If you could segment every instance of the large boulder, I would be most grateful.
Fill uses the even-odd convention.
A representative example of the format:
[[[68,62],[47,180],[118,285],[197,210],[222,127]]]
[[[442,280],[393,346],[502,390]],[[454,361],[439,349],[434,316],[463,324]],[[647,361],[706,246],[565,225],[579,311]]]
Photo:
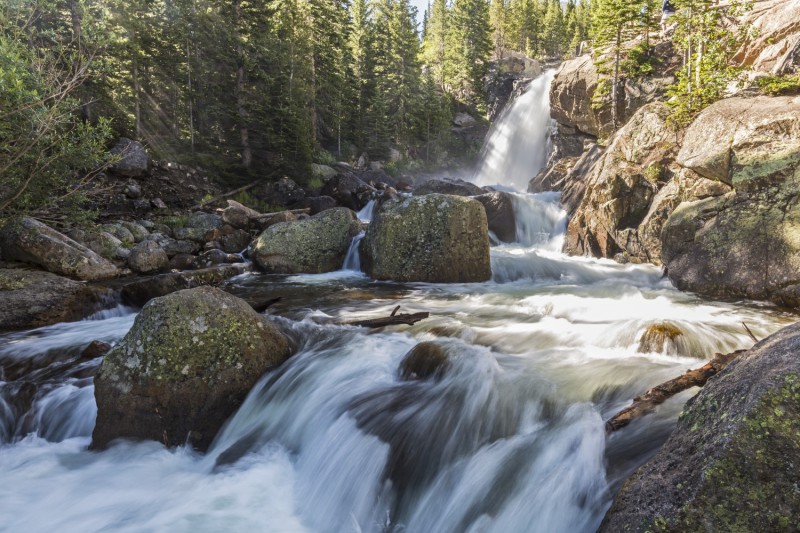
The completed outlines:
[[[0,269],[0,300],[3,304],[0,308],[0,330],[31,328],[44,326],[56,323],[79,320],[99,309],[108,291],[91,287],[86,284],[43,271],[24,269]]]
[[[663,257],[670,278],[679,288],[711,296],[769,299],[781,304],[794,307],[800,305],[800,202],[796,194],[800,183],[800,97],[760,98],[753,99],[733,98],[717,102],[702,112],[688,130],[678,157],[678,162],[704,177],[732,186],[733,190],[721,196],[681,203],[669,218],[662,231]]]
[[[742,22],[750,27],[746,34],[747,38],[733,59],[741,66],[772,74],[784,74],[800,67],[800,0],[771,0],[756,3],[753,9]]]
[[[643,242],[638,238],[638,232],[658,235],[668,213],[664,214],[658,209],[659,219],[649,215],[652,201],[666,181],[666,168],[672,157],[671,131],[665,121],[671,110],[662,103],[652,103],[640,109],[628,123],[616,133],[606,151],[593,165],[585,182],[585,193],[568,226],[564,249],[569,254],[612,257],[621,252],[644,261],[659,262],[661,253],[659,240]]]
[[[376,192],[375,188],[369,185],[350,172],[342,172],[327,180],[320,192],[320,196],[327,196],[333,198],[340,206],[344,206],[357,212],[365,206]]]
[[[242,300],[215,288],[201,287],[182,291],[150,301],[141,311],[127,335],[105,357],[94,380],[98,414],[92,438],[92,449],[102,449],[115,439],[121,438],[158,440],[168,446],[188,444],[200,450],[207,448],[222,425],[239,407],[252,387],[265,372],[285,361],[291,354],[290,344],[281,331]]]
[[[488,224],[488,229],[493,232],[498,239],[503,242],[516,242],[516,220],[513,196],[505,192],[493,192],[475,196],[474,199],[478,201],[483,205],[486,212]]]
[[[429,179],[415,188],[413,192],[413,196],[420,196],[430,194],[443,194],[461,196],[471,196],[484,194],[484,192],[481,188],[474,184],[460,179],[443,177],[441,178],[433,178]]]
[[[130,177],[137,177],[142,176],[148,173],[150,168],[150,157],[143,145],[137,141],[122,137],[111,149],[111,154],[119,159],[109,168],[112,172],[121,176]]]
[[[249,255],[260,268],[271,273],[322,273],[341,269],[348,249],[354,236],[361,230],[355,213],[347,208],[336,208],[324,211],[312,217],[300,220],[277,223],[267,228],[250,246]]]
[[[800,455],[800,341],[800,324],[794,324],[761,341],[707,383],[700,393],[688,402],[672,435],[657,454],[625,482],[599,530],[603,533],[658,531],[671,532],[706,531],[795,531],[800,517],[800,493],[797,489],[797,460]]]
[[[7,224],[0,232],[0,250],[4,259],[20,261],[36,265],[50,272],[80,280],[92,280],[107,279],[117,276],[119,272],[116,266],[87,247],[67,237],[61,233],[34,219],[26,217]]]
[[[431,194],[423,196],[408,198],[400,202],[389,202],[384,205],[370,224],[361,245],[362,264],[370,277],[383,280],[437,282],[479,282],[488,280],[491,276],[486,213],[480,202],[470,198],[437,194]]]

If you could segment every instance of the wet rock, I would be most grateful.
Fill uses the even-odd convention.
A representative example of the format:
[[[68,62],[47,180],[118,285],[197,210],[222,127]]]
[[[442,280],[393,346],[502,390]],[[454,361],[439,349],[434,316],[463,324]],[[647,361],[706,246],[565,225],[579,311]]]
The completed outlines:
[[[156,241],[147,240],[138,244],[132,249],[127,261],[129,268],[135,272],[145,274],[157,272],[165,268],[169,260],[167,254]]]
[[[125,285],[122,289],[121,294],[124,302],[130,305],[142,306],[151,299],[173,293],[180,290],[204,286],[218,286],[228,279],[250,271],[252,267],[250,263],[240,263],[236,264],[226,264],[204,269],[165,273],[134,281]]]
[[[420,196],[434,193],[461,196],[471,196],[484,194],[484,192],[481,188],[474,184],[457,178],[432,178],[417,186],[413,192],[413,196]]]
[[[679,328],[672,324],[667,322],[660,322],[649,326],[642,335],[639,342],[638,352],[643,353],[677,353],[677,339],[684,334]]]
[[[440,379],[446,372],[450,364],[447,353],[443,346],[435,342],[421,342],[409,351],[403,358],[400,364],[399,371],[401,379],[406,380],[424,380],[429,378]]]
[[[111,152],[113,155],[121,158],[110,167],[110,171],[115,174],[128,177],[137,177],[145,175],[149,172],[150,164],[150,157],[143,145],[136,141],[123,137],[112,147]]]
[[[263,373],[285,361],[292,353],[288,340],[277,327],[258,314],[244,301],[215,288],[203,287],[182,291],[150,301],[138,315],[131,330],[103,359],[94,382],[98,410],[91,448],[102,449],[118,438],[157,440],[168,446],[178,446],[187,443],[201,451],[207,448],[222,425],[236,410]]]
[[[602,533],[659,531],[672,532],[701,531],[792,531],[800,513],[800,494],[797,490],[796,462],[800,454],[800,357],[800,324],[785,328],[760,342],[708,382],[698,394],[687,403],[675,430],[656,456],[636,471],[624,484],[600,527]]]
[[[225,263],[238,263],[243,261],[241,257],[235,254],[230,254],[218,249],[212,249],[204,252],[193,261],[192,268],[197,269],[202,269]]]
[[[348,172],[338,174],[327,181],[321,190],[321,195],[331,197],[336,201],[338,205],[346,207],[356,212],[364,207],[376,192],[375,189],[357,177],[353,173]]]
[[[78,359],[85,360],[89,360],[106,355],[112,348],[111,344],[98,340],[93,340],[81,353]]]
[[[228,253],[239,253],[246,249],[250,243],[251,239],[251,234],[243,230],[236,230],[232,233],[222,236],[219,242],[222,250]]]
[[[261,269],[271,273],[323,273],[341,269],[345,256],[354,236],[358,233],[360,229],[356,215],[352,210],[345,208],[336,208],[325,211],[307,219],[290,222],[283,222],[270,226],[253,242],[249,250],[249,256]]]
[[[800,231],[800,203],[797,198],[797,190],[800,185],[800,97],[759,98],[731,98],[715,103],[702,112],[688,130],[678,156],[679,163],[706,178],[727,184],[729,192],[720,196],[681,203],[669,217],[662,232],[663,256],[670,279],[678,288],[718,297],[768,299],[780,304],[793,307],[800,305]]]
[[[47,272],[28,269],[0,269],[0,330],[34,328],[59,323],[79,320],[102,308],[104,299],[109,291],[91,287],[85,284]]]
[[[0,231],[0,250],[4,259],[24,262],[36,265],[53,273],[81,280],[90,280],[107,279],[117,276],[119,272],[116,266],[87,247],[69,238],[57,231],[34,219],[26,217],[8,224]]]
[[[421,196],[384,204],[368,228],[361,244],[361,259],[366,273],[373,278],[383,280],[437,282],[476,282],[488,280],[491,276],[486,213],[481,203],[470,198],[437,194]]]
[[[500,241],[507,242],[516,242],[516,218],[514,210],[514,204],[512,195],[504,192],[493,192],[473,197],[484,206],[486,212],[488,224],[488,229],[493,232]]]

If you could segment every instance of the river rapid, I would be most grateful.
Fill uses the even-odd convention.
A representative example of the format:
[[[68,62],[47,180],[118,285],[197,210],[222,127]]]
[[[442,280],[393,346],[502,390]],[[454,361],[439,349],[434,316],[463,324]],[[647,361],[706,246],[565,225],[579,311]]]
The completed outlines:
[[[519,242],[492,247],[492,280],[476,285],[376,283],[358,271],[358,257],[349,256],[346,270],[322,275],[274,276],[247,273],[228,282],[230,292],[284,297],[270,312],[282,318],[299,350],[286,364],[262,378],[204,456],[183,447],[168,449],[156,442],[120,442],[104,452],[87,452],[96,412],[91,374],[101,359],[76,362],[81,350],[93,339],[117,342],[131,327],[137,310],[121,306],[81,321],[0,335],[0,429],[0,531],[89,531],[460,532],[588,532],[595,531],[621,482],[665,441],[692,390],[671,399],[652,414],[607,438],[603,422],[645,389],[699,365],[715,354],[753,345],[742,326],[744,321],[760,339],[796,318],[763,303],[709,301],[674,289],[658,267],[565,256],[560,252],[566,220],[555,193],[514,196]],[[441,381],[401,381],[397,372],[402,357],[417,343],[428,339],[444,343],[452,363]],[[334,321],[386,315],[399,304],[404,312],[429,311],[432,317],[413,326],[373,331],[330,324]],[[665,322],[683,332],[675,340],[656,347],[639,346],[647,327]]]

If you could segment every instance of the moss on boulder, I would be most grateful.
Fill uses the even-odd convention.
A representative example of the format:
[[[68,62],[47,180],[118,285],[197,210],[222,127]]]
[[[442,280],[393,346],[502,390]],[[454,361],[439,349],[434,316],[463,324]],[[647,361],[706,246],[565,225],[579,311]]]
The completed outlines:
[[[99,412],[91,447],[104,448],[115,438],[150,439],[160,441],[169,446],[188,443],[201,450],[206,449],[226,419],[231,416],[263,373],[285,361],[292,354],[289,342],[277,327],[258,314],[244,301],[216,288],[201,287],[181,291],[150,301],[142,310],[128,334],[103,360],[95,380],[95,392]]]
[[[356,214],[348,208],[336,208],[324,211],[312,217],[300,220],[276,223],[265,229],[250,246],[250,256],[257,265],[266,272],[286,274],[299,273],[323,273],[341,269],[348,249],[354,236],[358,234],[360,227]]]
[[[489,251],[488,224],[485,210],[480,202],[470,198],[438,194],[429,194],[396,202],[386,203],[369,226],[361,245],[362,264],[370,277],[382,280],[436,282],[481,282],[491,278]]]
[[[699,394],[687,403],[675,431],[659,453],[625,482],[600,529],[602,533],[660,531],[678,532],[697,531],[793,531],[800,520],[800,492],[797,487],[797,459],[800,455],[800,359],[796,356],[800,349],[800,324],[794,324],[765,339],[708,382]]]

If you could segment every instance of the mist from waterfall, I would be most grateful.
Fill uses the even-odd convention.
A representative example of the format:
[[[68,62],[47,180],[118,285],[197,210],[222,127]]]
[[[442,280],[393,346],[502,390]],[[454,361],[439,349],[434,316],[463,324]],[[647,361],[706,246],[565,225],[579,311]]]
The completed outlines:
[[[511,189],[522,192],[527,190],[528,182],[545,166],[548,153],[548,143],[552,122],[550,117],[549,90],[555,71],[550,70],[533,80],[523,95],[506,107],[489,132],[482,152],[481,163],[472,181],[480,186],[493,186],[499,189]]]

